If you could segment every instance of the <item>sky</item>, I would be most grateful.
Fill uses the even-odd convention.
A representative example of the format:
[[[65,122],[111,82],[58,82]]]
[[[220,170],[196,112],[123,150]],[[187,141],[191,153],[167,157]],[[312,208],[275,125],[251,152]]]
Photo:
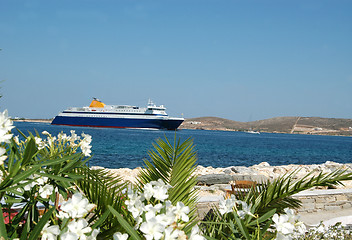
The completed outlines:
[[[74,0],[0,0],[0,94],[0,110],[8,109],[9,115],[13,117],[38,118],[52,118],[68,107],[88,106],[94,96],[107,104],[116,105],[122,104],[145,106],[149,98],[157,104],[165,105],[170,116],[190,118],[212,116],[239,121],[251,121],[282,116],[311,116],[335,118],[352,118],[352,1],[348,0],[157,0]]]

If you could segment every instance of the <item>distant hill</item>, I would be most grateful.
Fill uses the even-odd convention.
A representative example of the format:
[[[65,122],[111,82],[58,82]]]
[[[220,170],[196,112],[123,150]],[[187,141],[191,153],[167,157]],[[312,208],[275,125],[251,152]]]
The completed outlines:
[[[335,135],[352,135],[352,119],[331,118],[309,117],[279,117],[249,122],[241,122],[215,117],[200,117],[196,118],[186,119],[179,128],[182,129],[195,129],[214,130],[237,131],[243,131],[254,130],[262,132],[291,133],[312,134]]]

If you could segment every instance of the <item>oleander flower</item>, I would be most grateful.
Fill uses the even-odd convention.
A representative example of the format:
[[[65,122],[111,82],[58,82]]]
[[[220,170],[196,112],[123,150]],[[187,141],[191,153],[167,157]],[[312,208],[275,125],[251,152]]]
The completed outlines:
[[[179,239],[179,235],[181,234],[181,231],[170,226],[171,227],[166,228],[164,232],[164,238],[162,239],[167,240],[175,240]]]
[[[43,228],[41,232],[42,235],[41,240],[56,240],[58,235],[60,234],[60,230],[58,225],[53,225],[49,226],[49,223],[46,223]]]
[[[46,145],[45,141],[42,140],[42,138],[36,137],[34,137],[34,138],[39,150],[43,149],[43,147],[44,149]]]
[[[292,234],[294,231],[294,226],[292,223],[288,222],[289,218],[287,215],[282,215],[274,214],[273,218],[272,218],[275,224],[274,225],[274,226],[279,234],[280,233],[284,235],[288,234]]]
[[[143,213],[145,208],[143,207],[145,207],[143,202],[139,200],[140,201],[136,201],[133,205],[127,206],[128,211],[130,211],[131,212],[133,217],[136,219]]]
[[[65,133],[61,132],[57,135],[58,140],[61,141],[67,141],[68,139],[67,135]]]
[[[72,197],[61,205],[61,210],[69,215],[70,217],[75,218],[80,218],[84,217],[96,206],[95,204],[91,204],[89,203],[87,198],[84,198],[82,194],[80,193],[75,193]],[[63,216],[66,214],[60,214]]]
[[[4,130],[5,132],[9,132],[10,131],[14,128],[12,120],[8,117],[8,111],[6,110],[3,111],[5,112],[0,112],[0,128]]]
[[[68,228],[68,232],[75,233],[79,240],[80,239],[86,239],[87,237],[87,235],[86,234],[91,232],[92,231],[91,227],[88,226],[88,222],[85,219],[81,218],[77,220],[76,219],[72,220],[67,226]]]
[[[20,136],[14,136],[13,138],[14,142],[18,145],[20,144],[19,137]]]
[[[9,143],[10,143],[10,139],[12,138],[13,134],[10,134],[7,130],[3,129],[0,129],[0,142]]]
[[[52,194],[54,189],[55,188],[51,185],[49,184],[45,184],[47,185],[41,186],[39,188],[39,194],[42,198],[46,198]]]
[[[190,238],[189,236],[189,240],[205,240],[205,239],[200,233],[198,226],[197,225],[193,227],[191,233]]]
[[[144,235],[147,240],[151,240],[153,239],[157,240],[162,238],[164,229],[164,226],[159,223],[155,217],[154,217],[144,222],[143,221],[140,227],[140,229],[144,234]]]
[[[49,146],[51,147],[55,146],[56,136],[50,137],[52,136],[48,137],[47,141]]]
[[[152,181],[144,185],[143,192],[145,198],[148,202],[153,196],[156,200],[162,201],[165,201],[168,197],[168,189],[172,186],[170,186],[166,184],[160,179],[157,181]]]
[[[219,212],[223,215],[227,213],[232,212],[235,205],[235,201],[233,199],[229,198],[230,199],[220,200],[219,203]]]
[[[44,130],[46,131],[42,131],[43,136],[44,135],[51,136],[51,135],[48,131]]]
[[[0,148],[0,165],[3,165],[5,160],[7,159],[7,155],[5,155],[6,153],[6,149],[1,147]]]
[[[79,239],[77,234],[75,233],[70,232],[66,232],[62,234],[60,234],[60,240],[77,240]]]
[[[190,210],[188,206],[186,206],[181,202],[177,202],[174,212],[175,216],[175,221],[179,220],[180,219],[185,222],[188,222],[189,220],[188,213],[189,215]]]
[[[238,204],[239,202],[242,206],[242,210],[238,210],[237,213],[242,220],[246,215],[249,215],[255,217],[251,211],[251,205],[248,205],[246,202],[242,201],[237,201]]]
[[[93,229],[93,232],[92,230],[91,235],[86,239],[89,240],[96,240],[98,233],[99,235],[100,229]]]
[[[285,213],[288,217],[288,222],[293,223],[293,225],[296,221],[297,219],[298,221],[298,217],[299,216],[295,215],[294,210],[289,208],[285,208],[284,211]]]
[[[90,154],[91,152],[91,146],[90,144],[92,140],[92,137],[90,135],[82,133],[81,135],[83,138],[80,144],[80,145],[82,152],[86,157],[91,156]]]
[[[115,232],[117,233],[114,233],[113,238],[113,240],[127,240],[128,238],[128,234],[126,233],[123,234],[119,232]]]
[[[146,219],[149,219],[156,216],[156,214],[160,212],[160,211],[163,207],[164,206],[160,203],[155,205],[150,204],[146,205],[143,210],[146,211]]]

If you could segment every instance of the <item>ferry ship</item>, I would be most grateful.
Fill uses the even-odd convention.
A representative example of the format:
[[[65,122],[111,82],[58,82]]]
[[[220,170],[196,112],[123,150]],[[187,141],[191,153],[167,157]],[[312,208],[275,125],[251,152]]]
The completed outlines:
[[[141,108],[136,106],[122,105],[107,105],[96,98],[94,98],[89,107],[73,107],[63,111],[54,118],[51,124],[54,125],[80,126],[85,127],[118,128],[130,128],[153,129],[159,129],[176,130],[184,120],[184,118],[169,117],[165,111],[167,109],[162,105],[156,106],[150,99],[147,106]]]

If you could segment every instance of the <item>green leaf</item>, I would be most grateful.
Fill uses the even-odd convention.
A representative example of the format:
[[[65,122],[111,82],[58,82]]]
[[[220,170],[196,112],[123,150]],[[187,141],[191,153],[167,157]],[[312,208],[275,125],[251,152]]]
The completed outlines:
[[[47,211],[42,217],[38,223],[31,232],[29,237],[28,240],[36,240],[38,239],[41,232],[46,223],[47,223],[55,210],[55,207],[53,207]]]
[[[132,238],[133,239],[138,240],[142,240],[139,235],[137,231],[131,226],[129,224],[121,215],[121,214],[116,211],[113,207],[109,206],[108,207],[108,208],[110,211],[117,219],[121,225]]]
[[[6,228],[4,221],[3,213],[2,209],[2,205],[0,203],[0,237],[4,237],[6,240],[7,236],[8,238]]]
[[[257,225],[258,222],[259,224],[263,222],[264,222],[270,218],[275,214],[276,210],[277,209],[273,209],[267,212],[263,215],[258,218],[259,219],[255,219],[248,225],[252,226]]]
[[[235,216],[235,220],[236,222],[238,227],[243,235],[246,239],[250,239],[250,236],[247,228],[244,224],[243,222],[239,217]],[[231,220],[230,225],[232,222]]]
[[[34,138],[30,137],[25,149],[22,162],[22,166],[24,166],[28,164],[35,154],[36,154],[37,150],[36,144]]]
[[[110,211],[106,211],[99,219],[99,220],[95,222],[92,226],[92,229],[95,229],[99,228],[101,224],[105,221],[110,214],[111,213]]]

